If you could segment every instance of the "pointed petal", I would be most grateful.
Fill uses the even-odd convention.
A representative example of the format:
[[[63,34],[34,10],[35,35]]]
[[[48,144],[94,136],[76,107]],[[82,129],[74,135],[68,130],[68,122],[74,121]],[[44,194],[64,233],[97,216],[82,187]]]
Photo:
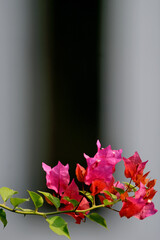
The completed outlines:
[[[139,212],[136,216],[135,214],[135,217],[141,220],[143,220],[145,218],[155,214],[158,210],[154,208],[154,204],[151,202],[152,203],[147,203],[143,208],[140,213]]]
[[[68,173],[69,167],[68,163],[66,166],[65,166],[59,162],[58,163],[55,167],[52,168],[43,163],[43,168],[46,172],[46,178],[47,186],[48,188],[53,190],[57,193],[61,195],[64,192],[68,185],[70,180],[69,171]]]

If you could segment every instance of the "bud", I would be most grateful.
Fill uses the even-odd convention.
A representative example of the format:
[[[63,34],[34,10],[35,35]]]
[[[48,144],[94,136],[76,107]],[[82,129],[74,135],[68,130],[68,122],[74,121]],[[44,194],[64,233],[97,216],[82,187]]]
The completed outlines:
[[[84,182],[84,180],[86,172],[85,168],[83,167],[79,164],[77,164],[76,170],[75,173],[76,171],[76,176],[79,182]]]
[[[146,186],[149,188],[155,187],[154,186],[156,183],[156,179],[152,179],[154,180],[149,181]]]

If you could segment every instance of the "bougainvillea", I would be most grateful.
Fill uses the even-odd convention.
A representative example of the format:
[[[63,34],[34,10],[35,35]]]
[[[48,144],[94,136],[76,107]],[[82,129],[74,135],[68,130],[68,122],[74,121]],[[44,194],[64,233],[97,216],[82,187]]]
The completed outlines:
[[[34,209],[24,209],[18,206],[30,199],[12,197],[18,192],[6,187],[0,187],[0,194],[3,201],[0,205],[0,219],[5,227],[7,224],[7,220],[5,210],[24,215],[38,215],[44,217],[49,224],[50,229],[58,235],[63,235],[70,238],[67,223],[63,218],[58,215],[62,214],[66,214],[74,218],[75,223],[79,224],[87,218],[107,228],[106,220],[95,211],[99,208],[109,209],[118,212],[120,217],[124,217],[129,218],[134,217],[142,220],[147,217],[154,215],[157,211],[152,200],[157,191],[154,188],[157,180],[148,178],[149,172],[144,173],[145,167],[148,161],[143,162],[137,152],[132,156],[128,158],[121,157],[122,149],[118,150],[112,150],[111,146],[102,149],[99,139],[97,142],[97,152],[92,158],[85,154],[84,155],[87,165],[86,169],[78,163],[77,164],[75,172],[76,178],[70,181],[69,168],[68,164],[65,166],[60,162],[52,168],[43,162],[42,167],[46,174],[46,184],[50,192],[37,191],[39,192],[28,191],[30,197],[35,207]],[[116,169],[116,165],[121,161],[124,162],[125,169],[124,174],[130,181],[124,182],[116,181],[113,175]],[[45,198],[46,203],[52,206],[54,210],[50,212],[45,212],[39,211],[39,208],[43,206],[44,202]],[[115,206],[117,202],[122,202],[122,205],[120,209],[116,209]],[[13,207],[8,207],[6,203],[8,199]],[[77,186],[81,186],[81,189]]]

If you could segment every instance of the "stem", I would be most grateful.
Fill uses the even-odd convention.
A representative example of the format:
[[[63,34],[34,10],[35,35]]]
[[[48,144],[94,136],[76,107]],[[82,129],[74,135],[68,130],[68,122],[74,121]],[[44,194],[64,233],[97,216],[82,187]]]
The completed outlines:
[[[36,215],[45,216],[45,213],[42,213],[34,210],[32,211],[33,210],[29,211],[25,210],[27,211],[18,210],[10,208],[3,204],[0,204],[0,208],[1,207],[11,212],[18,213],[16,214],[30,215]]]
[[[106,206],[104,204],[100,204],[102,205],[93,206],[87,209],[83,210],[76,210],[77,213],[83,213],[96,209],[101,208]]]
[[[93,196],[93,207],[96,206],[95,203],[95,196]]]
[[[8,207],[3,204],[0,204],[0,208],[1,207],[11,212],[18,213],[16,214],[31,215],[39,215],[44,217],[48,215],[52,215],[64,213],[68,213],[72,212],[83,213],[99,208],[105,207],[105,205],[103,204],[96,206],[94,206],[90,208],[83,210],[73,210],[75,209],[71,210],[62,211],[46,212],[48,213],[35,211],[33,210],[34,211],[29,211],[25,210],[27,211],[13,209]]]
[[[132,179],[130,179],[130,181],[127,187],[127,188],[126,190],[127,192],[130,187],[130,185],[132,181]]]
[[[72,210],[60,211],[48,212],[44,213],[46,212],[40,212],[32,210],[28,211],[26,210],[22,211],[24,210],[18,210],[10,208],[3,204],[0,204],[0,207],[9,211],[12,212],[19,214],[26,215],[38,215],[46,218],[49,215],[53,215],[65,213],[71,213],[69,212],[80,213],[84,213],[100,208],[106,207],[114,211],[119,212],[119,211],[114,209],[110,207],[105,206],[104,204],[96,205],[93,206],[87,209],[81,210],[74,209]]]
[[[109,209],[119,213],[119,210],[114,209],[110,207],[110,209],[108,206]]]
[[[83,195],[80,201],[76,207],[75,210],[76,211],[82,201],[84,197]]]

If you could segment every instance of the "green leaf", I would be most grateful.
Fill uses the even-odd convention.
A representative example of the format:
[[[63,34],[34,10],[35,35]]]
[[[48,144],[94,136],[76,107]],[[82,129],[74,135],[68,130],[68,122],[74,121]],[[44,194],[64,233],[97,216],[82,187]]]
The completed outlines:
[[[113,194],[108,191],[104,190],[103,192],[110,196],[113,200],[116,200],[117,198],[117,196]]]
[[[25,203],[23,202],[29,201],[29,197],[28,199],[20,198],[10,198],[10,201],[11,203],[14,207],[15,208],[20,204]]]
[[[54,216],[52,217],[51,217],[45,220],[49,223],[49,225],[50,229],[54,232],[59,235],[63,235],[70,239],[70,237],[68,229],[67,222],[62,218],[58,216]]]
[[[93,203],[93,199],[94,199],[90,192],[79,191],[84,195]]]
[[[113,205],[114,203],[115,202],[111,202],[108,200],[106,198],[103,202],[105,206],[109,205]]]
[[[38,194],[32,191],[28,191],[29,194],[36,208],[37,209],[43,205],[44,201],[42,197]]]
[[[4,210],[2,209],[0,209],[0,219],[2,222],[4,226],[4,228],[7,224],[6,214]]]
[[[66,196],[62,199],[64,199],[69,202],[73,204],[74,208],[75,207],[80,203],[78,201],[74,199],[70,199],[70,198]]]
[[[18,193],[18,192],[6,187],[2,187],[1,189],[0,187],[0,194],[4,202],[5,202],[13,195]]]
[[[50,200],[48,201],[51,201],[56,208],[57,210],[60,206],[60,202],[59,198],[55,197],[51,194],[47,192],[39,191],[38,192],[42,194]]]
[[[88,215],[86,215],[86,217],[95,222],[96,222],[101,225],[107,229],[107,225],[105,219],[103,217],[96,213],[92,213]]]
[[[135,186],[127,182],[122,182],[131,188],[135,193],[137,190]]]
[[[114,187],[117,192],[121,194],[123,194],[125,191],[121,188]]]

